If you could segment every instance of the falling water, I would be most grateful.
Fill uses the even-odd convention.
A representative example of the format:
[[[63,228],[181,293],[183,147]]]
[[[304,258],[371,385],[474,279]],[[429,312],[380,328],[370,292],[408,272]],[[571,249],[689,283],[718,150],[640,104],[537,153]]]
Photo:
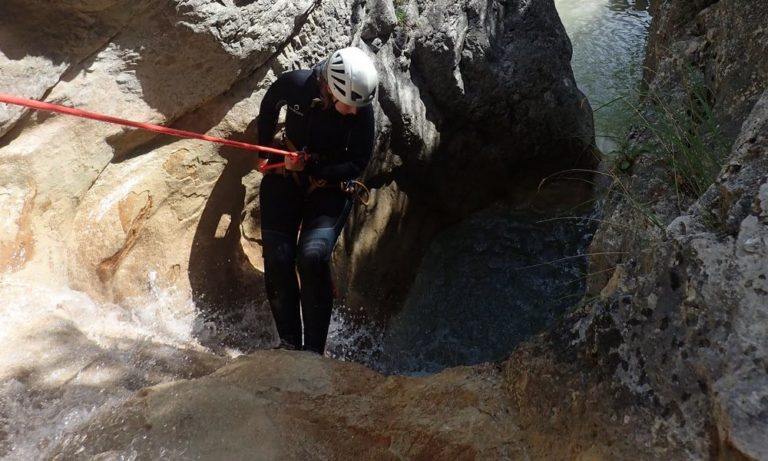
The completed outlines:
[[[193,305],[174,291],[152,290],[154,299],[140,304],[129,301],[122,305],[99,303],[80,292],[40,282],[14,279],[11,275],[0,278],[0,362],[0,458],[7,460],[23,460],[40,459],[52,454],[47,451],[89,419],[97,409],[117,404],[142,387],[210,372],[223,360],[208,353],[196,342],[194,329],[200,329]],[[149,272],[148,281],[151,287],[154,276]]]

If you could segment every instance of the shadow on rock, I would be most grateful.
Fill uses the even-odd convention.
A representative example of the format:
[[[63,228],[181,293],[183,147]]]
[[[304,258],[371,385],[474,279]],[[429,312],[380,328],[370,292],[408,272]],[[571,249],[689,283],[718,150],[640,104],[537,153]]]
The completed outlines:
[[[250,171],[249,158],[241,155],[228,155],[223,148],[222,155],[229,160],[213,189],[203,211],[192,243],[189,264],[189,275],[193,299],[198,309],[201,328],[197,328],[196,335],[203,345],[220,351],[226,348],[234,348],[246,352],[272,345],[276,335],[270,311],[265,301],[263,273],[253,266],[241,245],[241,219],[252,219],[244,216],[246,189],[241,180]]]

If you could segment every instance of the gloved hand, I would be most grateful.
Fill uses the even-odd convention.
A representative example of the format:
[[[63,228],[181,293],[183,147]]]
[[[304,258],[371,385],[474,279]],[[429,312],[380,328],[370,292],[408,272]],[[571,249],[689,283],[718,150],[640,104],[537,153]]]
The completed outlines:
[[[304,170],[305,164],[304,158],[302,156],[287,155],[285,158],[285,169],[289,171],[300,171]]]

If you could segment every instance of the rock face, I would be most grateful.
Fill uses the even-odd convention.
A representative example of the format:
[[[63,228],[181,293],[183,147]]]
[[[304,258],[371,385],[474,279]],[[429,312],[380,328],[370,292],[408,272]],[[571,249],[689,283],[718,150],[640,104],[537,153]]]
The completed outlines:
[[[411,282],[416,267],[423,248],[444,224],[502,197],[524,203],[546,173],[591,162],[583,156],[592,142],[591,111],[575,86],[569,65],[570,45],[551,2],[398,2],[398,11],[390,1],[213,2],[204,0],[163,2],[72,1],[55,5],[11,0],[0,5],[1,91],[121,117],[217,135],[254,139],[249,127],[266,86],[280,71],[311,66],[336,48],[356,43],[376,58],[382,75],[377,150],[365,178],[374,190],[372,208],[358,210],[345,235],[347,243],[339,253],[341,287],[357,305],[397,309],[397,295]],[[0,114],[2,174],[7,192],[0,195],[12,213],[0,236],[0,266],[23,276],[45,275],[104,301],[122,303],[150,296],[152,289],[174,288],[187,292],[201,308],[237,310],[260,306],[263,296],[256,203],[260,178],[241,161],[249,155],[194,141],[182,141],[82,119],[34,112],[3,105]]]
[[[238,231],[245,193],[239,178],[245,173],[226,163],[214,146],[181,142],[80,119],[19,111],[10,107],[0,125],[7,132],[2,153],[4,174],[25,187],[11,194],[17,231],[12,224],[3,236],[5,267],[35,276],[42,273],[106,301],[121,302],[150,295],[149,286],[175,287],[211,303],[257,295],[260,279],[251,265],[242,265],[244,258]],[[3,29],[3,70],[12,73],[3,79],[3,90],[119,117],[155,123],[176,123],[177,127],[221,135],[243,130],[251,120],[268,65],[302,25],[313,6],[312,2],[256,2],[241,8],[206,2],[131,2],[75,2],[51,8],[41,3],[12,1],[2,4]],[[329,5],[329,24],[345,5]]]
[[[239,360],[202,379],[143,390],[129,403],[93,421],[88,440],[74,438],[64,444],[52,459],[111,459],[136,453],[142,458],[184,459],[188,455],[200,460],[293,459],[362,459],[381,460],[410,459],[520,459],[525,451],[518,440],[519,430],[506,416],[511,409],[501,400],[486,400],[486,396],[504,392],[498,369],[454,369],[433,380],[406,378],[385,378],[358,365],[330,361],[308,353],[276,351],[258,353],[250,358]]]
[[[765,211],[768,135],[768,96],[766,92],[755,107],[734,146],[733,153],[714,186],[683,215],[674,218],[663,231],[644,228],[635,208],[618,206],[609,216],[608,221],[629,223],[637,229],[633,235],[606,228],[593,242],[592,252],[621,250],[625,255],[610,263],[616,268],[610,281],[600,288],[598,300],[588,304],[573,328],[583,343],[585,356],[632,393],[657,408],[661,416],[659,420],[679,444],[702,456],[711,453],[729,459],[766,459],[768,451],[764,435],[768,429],[766,414],[768,371],[765,366],[768,355],[765,340],[768,324],[767,255],[768,230]],[[601,262],[592,266],[592,271],[605,270]]]
[[[588,154],[593,134],[589,104],[575,87],[570,70],[571,44],[550,2],[467,2],[435,1],[418,3],[419,15],[405,20],[407,25],[394,31],[392,73],[402,88],[406,76],[417,86],[409,91],[386,92],[382,107],[395,126],[400,125],[407,136],[406,150],[396,141],[393,149],[401,158],[405,172],[397,176],[407,189],[419,189],[426,192],[425,199],[435,201],[439,209],[460,215],[488,203],[488,196],[503,196],[521,191],[511,188],[510,183],[522,181],[522,168],[529,174],[536,167],[546,174],[590,162],[578,156]],[[421,122],[398,114],[412,115],[405,108],[415,91],[423,102],[425,113]],[[551,117],[552,111],[561,111],[562,118]],[[417,131],[433,126],[434,132]],[[390,103],[399,110],[392,113]]]
[[[605,393],[611,386],[594,379],[581,380],[573,364],[561,361],[538,347],[520,349],[504,366],[489,365],[455,368],[427,378],[384,377],[354,364],[330,361],[301,352],[259,352],[235,362],[204,378],[145,389],[122,405],[103,411],[80,432],[64,441],[50,459],[110,459],[128,456],[174,459],[300,459],[344,460],[349,459],[393,460],[404,459],[510,460],[527,459],[557,460],[626,459],[684,459],[684,452],[670,448],[663,435],[653,436],[646,428],[653,420],[641,407],[610,408]]]
[[[652,14],[654,18],[646,62],[647,68],[646,80],[652,81],[653,85],[667,88],[674,87],[674,81],[679,82],[683,73],[692,69],[700,70],[714,94],[716,112],[723,131],[731,139],[735,139],[741,129],[741,125],[764,90],[768,75],[764,57],[768,51],[768,42],[766,38],[765,19],[768,14],[768,6],[763,1],[750,6],[747,12],[739,2],[731,0],[721,1],[697,0],[689,2],[662,1],[652,2]],[[686,69],[678,67],[681,62],[689,63]],[[672,55],[677,56],[677,60],[669,59]]]
[[[586,361],[659,415],[653,427],[663,428],[672,444],[685,449],[690,459],[768,459],[768,386],[768,348],[765,339],[768,317],[767,260],[768,224],[765,217],[768,170],[768,94],[766,90],[768,66],[762,57],[768,45],[764,27],[768,12],[763,5],[748,11],[731,2],[659,2],[655,6],[656,16],[648,60],[654,68],[649,85],[673,107],[685,96],[687,76],[701,72],[711,89],[713,113],[731,150],[714,184],[698,199],[676,195],[667,167],[651,154],[639,158],[622,194],[614,194],[607,207],[604,224],[597,232],[590,252],[612,256],[592,258],[590,272],[607,274],[591,278],[590,294],[595,297],[570,319],[573,342]]]

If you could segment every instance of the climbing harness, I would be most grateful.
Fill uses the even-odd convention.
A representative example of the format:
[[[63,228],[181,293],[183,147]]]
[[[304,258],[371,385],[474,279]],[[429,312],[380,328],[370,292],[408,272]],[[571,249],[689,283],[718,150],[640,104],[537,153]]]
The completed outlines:
[[[334,188],[338,187],[341,191],[355,197],[363,206],[368,206],[370,199],[370,190],[361,182],[356,180],[352,180],[337,182],[328,182],[324,180],[309,176],[309,186],[307,191],[307,195],[319,188]],[[292,151],[304,153],[304,159],[307,160],[314,157],[306,153],[306,146],[299,151],[293,142],[288,137],[283,127],[276,135],[280,143]],[[281,163],[267,164],[263,168],[271,170],[280,174],[287,175],[289,171],[284,169],[286,163],[282,162]],[[301,184],[298,174],[294,171],[290,171],[290,173],[297,185]]]
[[[340,182],[340,186],[343,191],[351,195],[357,199],[363,206],[368,207],[370,202],[371,195],[370,194],[370,190],[366,187],[364,183],[356,180],[351,180],[347,181]]]
[[[43,111],[59,113],[125,126],[182,138],[197,139],[244,149],[285,156],[307,157],[305,152],[294,152],[253,144],[230,140],[193,132],[152,124],[128,120],[51,103],[28,99],[0,93],[0,102],[7,104],[15,105]]]

